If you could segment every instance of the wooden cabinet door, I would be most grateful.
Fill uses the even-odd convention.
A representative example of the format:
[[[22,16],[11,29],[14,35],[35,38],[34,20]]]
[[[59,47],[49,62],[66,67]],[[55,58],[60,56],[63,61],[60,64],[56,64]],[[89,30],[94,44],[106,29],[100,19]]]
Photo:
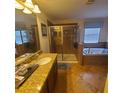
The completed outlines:
[[[41,90],[43,90],[39,93],[49,93],[48,88],[47,81]]]
[[[52,68],[48,78],[48,85],[49,93],[54,93],[54,90],[56,81],[57,73],[57,63],[56,61]]]
[[[49,93],[53,93],[54,89],[54,84],[55,86],[54,81],[54,69],[53,67],[49,75],[48,80],[48,85]]]

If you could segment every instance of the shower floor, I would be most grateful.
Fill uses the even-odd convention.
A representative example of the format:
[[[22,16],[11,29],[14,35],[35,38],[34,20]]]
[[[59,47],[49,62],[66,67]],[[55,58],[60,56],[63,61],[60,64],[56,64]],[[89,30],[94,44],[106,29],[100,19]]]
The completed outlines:
[[[75,54],[63,54],[63,60],[62,58],[62,54],[58,54],[57,59],[58,63],[78,63],[78,61]]]

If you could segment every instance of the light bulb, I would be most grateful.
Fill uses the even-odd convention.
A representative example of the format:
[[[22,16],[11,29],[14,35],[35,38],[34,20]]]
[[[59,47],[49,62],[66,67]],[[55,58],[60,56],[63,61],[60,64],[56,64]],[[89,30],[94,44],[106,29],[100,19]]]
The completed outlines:
[[[24,2],[25,6],[26,6],[32,9],[34,8],[34,6],[32,2],[32,0],[26,0],[25,4]]]
[[[34,7],[33,12],[36,13],[41,13],[40,9],[39,9],[38,5],[34,5]]]
[[[26,8],[24,8],[23,12],[26,14],[32,14],[32,12]]]
[[[16,1],[15,2],[15,8],[18,9],[24,9],[24,8],[21,4]]]

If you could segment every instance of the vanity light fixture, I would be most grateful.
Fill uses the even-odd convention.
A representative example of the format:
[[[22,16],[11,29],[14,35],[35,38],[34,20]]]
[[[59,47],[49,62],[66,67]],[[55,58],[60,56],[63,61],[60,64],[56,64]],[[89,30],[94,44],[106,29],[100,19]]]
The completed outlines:
[[[23,10],[23,12],[27,14],[37,13],[41,13],[41,12],[37,4],[33,5],[32,0],[27,0],[24,2],[23,2],[20,0],[16,0],[16,2],[22,6],[24,7],[20,9],[24,9]],[[14,7],[17,9],[19,9],[19,8]],[[16,6],[17,6],[17,5],[16,4]]]
[[[26,0],[24,4],[26,6],[30,8],[31,9],[35,8],[34,7],[33,2],[32,4],[32,0]]]
[[[41,11],[39,9],[38,5],[34,5],[34,7],[33,12],[36,13],[41,13]]]
[[[24,13],[28,14],[32,14],[32,12],[25,7],[23,11]]]
[[[19,3],[16,1],[15,2],[15,8],[18,9],[24,9],[24,6]]]

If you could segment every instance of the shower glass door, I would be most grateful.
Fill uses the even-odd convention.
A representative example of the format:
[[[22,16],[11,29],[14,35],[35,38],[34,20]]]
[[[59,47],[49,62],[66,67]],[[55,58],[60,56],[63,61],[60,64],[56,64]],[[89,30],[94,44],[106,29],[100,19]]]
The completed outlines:
[[[56,53],[58,53],[58,60],[63,61],[70,61],[74,60],[73,61],[77,60],[76,56],[77,50],[77,33],[76,26],[72,26],[73,25],[69,26],[54,26],[50,27],[51,41],[50,39],[51,43],[51,52]]]
[[[63,60],[66,61],[76,61],[77,60],[76,56],[77,50],[77,31],[75,26],[63,26]]]

